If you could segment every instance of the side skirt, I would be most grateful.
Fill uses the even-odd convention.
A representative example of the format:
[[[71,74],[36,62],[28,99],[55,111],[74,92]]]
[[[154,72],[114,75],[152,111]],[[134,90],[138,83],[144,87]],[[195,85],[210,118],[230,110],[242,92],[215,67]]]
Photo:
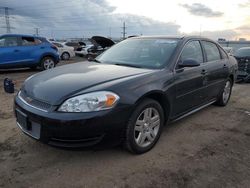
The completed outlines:
[[[199,111],[202,110],[202,109],[207,107],[216,102],[216,100],[214,100],[210,102],[195,109],[185,114],[180,116],[180,117],[177,118],[172,120],[173,121],[169,121],[172,123],[180,120],[186,117]]]

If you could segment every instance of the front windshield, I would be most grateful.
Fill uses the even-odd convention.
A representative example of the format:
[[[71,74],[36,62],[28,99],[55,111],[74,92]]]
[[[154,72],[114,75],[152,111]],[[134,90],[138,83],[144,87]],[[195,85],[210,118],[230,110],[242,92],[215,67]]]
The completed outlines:
[[[250,48],[245,48],[247,49],[240,49],[236,51],[235,56],[238,57],[250,57]]]
[[[163,67],[169,60],[175,49],[179,40],[177,39],[127,39],[117,44],[96,58],[100,63],[114,64],[128,66],[132,66],[144,68],[150,68],[155,69]]]

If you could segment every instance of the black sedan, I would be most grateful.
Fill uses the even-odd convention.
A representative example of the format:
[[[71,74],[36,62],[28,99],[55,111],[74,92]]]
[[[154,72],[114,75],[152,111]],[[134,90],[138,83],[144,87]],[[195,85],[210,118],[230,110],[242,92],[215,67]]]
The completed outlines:
[[[116,44],[91,62],[83,62],[59,67],[55,69],[36,74],[26,80],[15,99],[15,112],[17,120],[17,124],[23,132],[32,137],[46,143],[57,146],[70,147],[78,147],[108,144],[117,144],[121,143],[130,151],[136,153],[143,153],[151,149],[157,142],[161,134],[163,126],[199,110],[214,103],[224,107],[229,101],[237,67],[237,62],[233,57],[229,57],[219,44],[209,39],[197,37],[133,37]]]

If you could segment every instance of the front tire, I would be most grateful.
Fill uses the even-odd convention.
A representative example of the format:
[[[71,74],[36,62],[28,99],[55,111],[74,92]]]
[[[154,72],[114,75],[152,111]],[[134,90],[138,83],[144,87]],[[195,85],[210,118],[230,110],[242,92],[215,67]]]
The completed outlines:
[[[233,82],[229,77],[226,82],[222,93],[220,95],[216,103],[219,106],[226,106],[231,96],[232,90]]]
[[[145,99],[136,107],[127,125],[125,138],[124,145],[126,149],[133,153],[138,154],[144,153],[152,149],[157,142],[160,137],[162,130],[162,129],[164,122],[164,114],[163,110],[161,106],[157,101],[150,99]]]

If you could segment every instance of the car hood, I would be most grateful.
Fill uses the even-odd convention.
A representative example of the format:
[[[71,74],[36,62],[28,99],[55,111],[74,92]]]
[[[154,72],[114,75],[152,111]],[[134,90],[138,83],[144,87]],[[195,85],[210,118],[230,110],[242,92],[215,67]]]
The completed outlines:
[[[127,67],[107,64],[102,64],[91,62],[82,62],[73,64],[62,66],[46,71],[36,74],[27,79],[23,85],[22,92],[25,92],[28,96],[41,101],[48,103],[52,105],[58,105],[69,97],[88,88],[102,84],[111,81],[132,76],[141,75],[154,71],[152,70]]]
[[[110,47],[115,44],[112,40],[101,36],[94,36],[90,39],[91,41],[95,46],[99,46],[99,45],[103,48]]]
[[[250,59],[250,56],[234,56],[237,60],[241,60],[242,59],[243,60]]]

